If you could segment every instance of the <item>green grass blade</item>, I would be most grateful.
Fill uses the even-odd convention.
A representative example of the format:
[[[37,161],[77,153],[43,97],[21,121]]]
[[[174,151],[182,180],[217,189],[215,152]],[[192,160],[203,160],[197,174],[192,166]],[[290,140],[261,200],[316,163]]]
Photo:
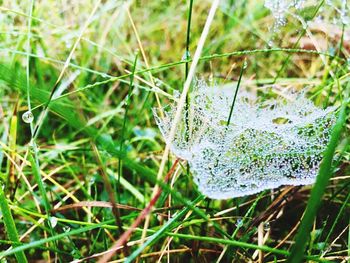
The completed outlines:
[[[175,233],[171,233],[167,232],[168,235],[171,236],[184,239],[191,240],[197,240],[209,242],[214,243],[223,244],[237,247],[250,249],[259,250],[279,255],[287,256],[291,253],[287,251],[266,246],[261,246],[250,243],[233,240],[223,239],[213,237],[205,236],[199,236],[184,234]],[[309,260],[312,260],[316,262],[330,262],[327,260],[318,258],[318,256],[306,256],[305,258]]]
[[[33,174],[39,189],[40,194],[44,205],[45,211],[48,217],[50,217],[51,212],[51,205],[47,196],[47,193],[40,173],[40,169],[38,161],[37,150],[35,143],[34,144],[30,149],[28,156],[29,157],[29,161],[31,164],[32,172]],[[50,231],[51,236],[55,236],[55,232],[52,226],[50,220],[48,220],[44,223],[46,224]],[[57,249],[57,245],[54,241],[53,245],[55,249]]]
[[[35,241],[19,246],[16,247],[10,250],[2,252],[0,252],[0,258],[18,253],[23,253],[23,251],[28,249],[37,247],[45,244],[46,243],[53,242],[64,238],[68,236],[78,235],[79,234],[98,228],[100,228],[113,222],[114,220],[115,219],[93,225],[85,227],[78,228],[78,229],[67,232],[53,236],[52,236],[48,238],[42,239]]]
[[[13,242],[13,247],[16,247],[19,242],[20,242],[19,239],[17,230],[8,203],[4,193],[3,186],[1,183],[0,188],[0,209],[1,209],[7,235],[9,239],[9,240]],[[26,263],[27,259],[23,251],[16,251],[18,252],[14,253],[16,258],[18,262],[22,263]],[[0,258],[3,257],[0,253]]]
[[[302,262],[304,255],[305,248],[309,239],[311,227],[316,216],[318,210],[321,204],[322,198],[329,181],[332,175],[332,163],[336,148],[341,135],[342,130],[346,120],[346,110],[347,104],[346,99],[342,105],[336,123],[333,128],[330,140],[326,150],[325,149],[323,160],[320,166],[320,169],[314,186],[312,189],[310,198],[307,205],[306,210],[297,234],[296,236],[294,245],[292,246],[291,253],[289,257],[287,262],[291,263],[295,263]]]
[[[129,263],[136,259],[142,252],[145,249],[153,244],[158,240],[163,237],[165,232],[167,231],[171,231],[176,223],[177,222],[189,211],[189,210],[188,206],[181,211],[176,214],[165,224],[155,233],[141,246],[130,255],[124,262],[125,263]],[[202,195],[198,197],[191,203],[194,205],[199,202],[205,199],[205,196]]]
[[[244,70],[245,69],[247,64],[246,60],[245,60],[242,67],[240,71],[240,73],[236,88],[233,99],[230,110],[229,115],[227,122],[227,124],[225,125],[229,126],[230,124],[231,119],[235,103],[240,85],[242,78]]]
[[[33,152],[37,150],[30,149],[30,151],[28,155],[29,157],[29,161],[31,164],[32,172],[36,181],[36,182],[38,185],[39,190],[42,197],[44,206],[46,213],[49,213],[51,209],[51,206],[47,197],[47,195],[40,172],[39,164],[36,162],[36,158],[34,157],[35,153]]]
[[[122,127],[120,138],[120,142],[119,149],[122,153],[124,149],[124,136],[126,128],[127,119],[128,115],[128,111],[130,106],[131,98],[131,94],[134,86],[133,84],[134,80],[134,76],[137,64],[138,54],[139,53],[136,53],[133,65],[132,72],[130,77],[130,81],[126,100],[125,101],[125,109]],[[120,191],[119,186],[120,188],[120,182],[122,175],[123,170],[122,167],[122,162],[121,158],[119,158],[118,163],[118,168],[117,189],[117,199],[119,203],[120,201]]]

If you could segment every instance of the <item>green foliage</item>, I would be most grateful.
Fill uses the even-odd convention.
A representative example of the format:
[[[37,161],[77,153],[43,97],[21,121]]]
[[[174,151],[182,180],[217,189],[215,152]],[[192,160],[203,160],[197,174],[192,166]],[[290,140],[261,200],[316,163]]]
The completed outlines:
[[[181,91],[212,1],[106,1],[100,2],[90,23],[80,39],[61,81],[55,86],[68,57],[97,1],[67,1],[64,5],[59,1],[2,1],[0,8],[0,165],[1,181],[6,182],[6,194],[0,188],[0,230],[0,256],[9,262],[44,261],[57,259],[62,263],[96,256],[110,249],[119,237],[110,197],[114,194],[118,207],[122,232],[127,231],[152,199],[156,183],[163,191],[151,210],[148,225],[142,220],[127,240],[129,249],[118,250],[113,258],[132,262],[138,258],[143,262],[167,261],[178,262],[242,262],[258,260],[262,262],[308,260],[312,262],[347,260],[349,245],[348,225],[349,221],[349,102],[345,97],[348,80],[348,60],[349,48],[344,38],[348,33],[348,26],[331,25],[335,11],[311,6],[297,12],[308,22],[323,11],[324,27],[303,27],[297,18],[288,15],[287,25],[272,33],[273,17],[260,1],[221,1],[210,29],[197,69],[198,77],[204,77],[210,85],[232,86],[258,97],[261,102],[287,94],[291,89],[303,92],[319,107],[343,105],[315,185],[310,193],[311,185],[299,188],[286,186],[259,194],[221,201],[209,200],[198,191],[186,163],[181,159],[168,183],[163,179],[176,160],[170,154],[164,176],[157,181],[157,174],[165,144],[154,120],[152,108],[170,103]],[[29,103],[35,120],[29,124],[22,121],[22,115],[29,109]],[[234,123],[234,102],[227,113],[228,123]],[[311,227],[314,222],[313,239],[309,240]],[[330,24],[332,35],[325,29]],[[307,207],[299,228],[298,223]],[[110,180],[112,189],[105,187]],[[41,126],[33,136],[39,122]],[[261,227],[268,223],[270,228]]]

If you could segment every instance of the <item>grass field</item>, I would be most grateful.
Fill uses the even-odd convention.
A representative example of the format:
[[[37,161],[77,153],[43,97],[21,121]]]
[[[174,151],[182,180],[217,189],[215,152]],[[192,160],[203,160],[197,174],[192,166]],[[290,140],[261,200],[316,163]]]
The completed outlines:
[[[264,1],[244,0],[181,1],[103,0],[73,1],[1,0],[0,12],[0,262],[293,262],[348,262],[350,258],[350,147],[349,140],[350,44],[349,9],[347,1],[307,1],[301,9],[291,7],[284,15],[284,20],[264,6]],[[218,200],[208,198],[199,191],[194,181],[190,165],[170,152],[156,124],[152,109],[177,101],[179,114],[185,107],[196,79],[203,79],[210,85],[227,86],[251,93],[261,101],[287,96],[291,92],[301,92],[319,108],[334,106],[336,117],[315,184],[306,186],[285,186],[242,197]],[[235,120],[234,107],[229,115],[228,125]]]

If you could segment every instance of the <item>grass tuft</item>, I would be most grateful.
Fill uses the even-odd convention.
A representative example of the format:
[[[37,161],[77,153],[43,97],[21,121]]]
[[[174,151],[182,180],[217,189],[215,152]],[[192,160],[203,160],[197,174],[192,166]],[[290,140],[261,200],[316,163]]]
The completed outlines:
[[[347,38],[350,29],[346,21],[350,12],[344,1],[305,1],[304,8],[289,8],[285,14],[285,23],[276,30],[274,14],[264,6],[264,1],[247,0],[181,1],[34,1],[3,0],[0,8],[0,180],[6,186],[0,189],[0,230],[0,259],[9,262],[45,261],[72,262],[103,261],[111,248],[110,259],[119,262],[281,262],[345,262],[350,260],[349,201],[350,169],[349,124],[349,64],[350,48]],[[210,80],[210,88],[216,85],[228,90],[234,97],[219,123],[238,127],[235,108],[238,102],[238,91],[257,99],[262,108],[269,101],[282,97],[288,101],[290,92],[301,92],[319,108],[333,107],[337,109],[338,118],[315,184],[311,186],[285,186],[238,198],[223,200],[209,200],[198,189],[190,164],[170,153],[153,116],[153,108],[162,106],[166,117],[166,105],[179,103],[178,114],[186,111],[186,130],[199,132],[204,125],[191,122],[188,104],[195,102],[192,79]],[[33,122],[23,121],[23,114],[29,111],[34,116]],[[185,133],[186,141],[193,137]]]

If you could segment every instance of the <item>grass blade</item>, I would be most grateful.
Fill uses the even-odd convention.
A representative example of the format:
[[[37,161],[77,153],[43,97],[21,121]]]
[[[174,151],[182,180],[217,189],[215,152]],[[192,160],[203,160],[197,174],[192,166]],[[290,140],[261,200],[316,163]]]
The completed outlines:
[[[1,252],[0,253],[0,258],[6,256],[12,255],[15,254],[15,255],[20,252],[23,253],[23,251],[32,248],[34,248],[49,242],[53,242],[64,238],[68,236],[71,236],[80,234],[94,229],[103,227],[106,225],[113,223],[114,219],[108,221],[89,226],[83,227],[67,232],[60,234],[55,235],[48,238],[42,239],[25,244],[19,246],[7,251]],[[25,262],[27,261],[22,261]]]
[[[8,236],[9,240],[13,242],[13,246],[16,247],[16,245],[14,245],[20,243],[17,230],[8,203],[4,193],[3,186],[1,183],[0,188],[0,208],[2,213],[6,231]],[[27,259],[23,251],[18,251],[14,254],[18,262],[22,263],[26,263]],[[0,253],[0,259],[2,255]]]
[[[184,209],[176,214],[165,224],[155,233],[144,243],[128,257],[125,261],[125,263],[129,263],[136,259],[147,247],[152,245],[153,244],[158,240],[163,237],[165,232],[169,232],[177,226],[176,222],[178,222],[189,210],[188,206],[184,208]],[[202,195],[198,197],[191,203],[194,205],[199,202],[205,199],[205,196]]]
[[[134,76],[136,68],[138,56],[138,53],[136,53],[133,65],[132,72],[130,77],[130,81],[126,100],[125,101],[125,109],[122,127],[120,138],[120,142],[119,149],[122,153],[124,149],[124,137],[126,126],[127,119],[128,115],[128,111],[130,106],[131,100],[131,95],[133,88]],[[123,169],[122,168],[122,162],[121,158],[119,158],[118,163],[118,168],[117,189],[117,199],[119,203],[120,201],[120,193],[119,189],[120,185],[120,181],[122,176]]]
[[[312,189],[310,198],[307,205],[306,210],[301,223],[299,230],[295,239],[295,243],[292,247],[290,255],[287,262],[291,263],[295,263],[302,262],[304,255],[305,248],[309,239],[310,231],[318,210],[321,204],[322,198],[329,181],[332,175],[332,163],[336,148],[341,135],[342,130],[346,120],[346,114],[347,100],[344,101],[339,112],[339,115],[332,131],[330,140],[327,148],[324,154],[323,160],[320,166],[320,169],[314,186]]]

